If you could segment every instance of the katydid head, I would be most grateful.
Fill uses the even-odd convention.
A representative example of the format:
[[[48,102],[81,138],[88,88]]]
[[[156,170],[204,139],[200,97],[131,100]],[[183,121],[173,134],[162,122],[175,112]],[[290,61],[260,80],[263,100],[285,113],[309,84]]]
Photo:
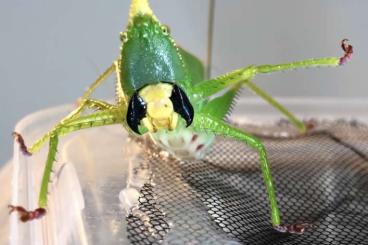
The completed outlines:
[[[147,0],[132,0],[131,7],[129,14],[129,23],[125,32],[121,33],[121,39],[122,43],[120,61],[121,66],[120,68],[122,80],[121,83],[123,90],[126,94],[130,98],[138,89],[150,84],[156,84],[161,81],[181,84],[186,89],[189,75],[179,50],[169,32],[167,26],[161,24],[155,16],[150,8]]]
[[[172,130],[177,127],[179,115],[186,121],[187,127],[191,124],[194,112],[189,100],[183,89],[188,90],[189,76],[180,52],[170,34],[167,26],[161,24],[155,16],[148,3],[148,0],[132,0],[129,16],[129,23],[125,32],[121,33],[121,41],[122,41],[120,62],[121,80],[121,85],[129,101],[127,116],[127,122],[130,128],[135,132],[140,134],[138,126],[143,124],[151,133],[161,129]]]
[[[193,108],[188,98],[183,90],[177,85],[170,83],[159,83],[157,84],[151,84],[144,87],[133,94],[129,103],[127,115],[127,122],[130,128],[136,133],[141,134],[138,128],[138,126],[142,124],[147,128],[149,132],[156,132],[161,129],[173,130],[177,127],[179,116],[180,116],[186,121],[186,125],[189,126],[192,122],[194,114]]]

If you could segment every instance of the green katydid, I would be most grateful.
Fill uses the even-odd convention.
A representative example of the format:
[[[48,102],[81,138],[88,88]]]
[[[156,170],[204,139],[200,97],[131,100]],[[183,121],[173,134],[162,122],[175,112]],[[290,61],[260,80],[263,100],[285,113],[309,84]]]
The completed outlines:
[[[257,151],[267,191],[271,212],[271,221],[274,228],[281,232],[291,232],[302,233],[306,225],[302,224],[282,224],[276,199],[275,189],[272,179],[266,150],[261,141],[250,134],[229,124],[224,120],[240,87],[246,86],[281,112],[303,134],[306,130],[305,124],[299,120],[291,113],[264,91],[252,83],[252,79],[258,74],[268,73],[299,68],[330,66],[339,66],[350,60],[353,52],[352,46],[348,44],[346,39],[342,40],[343,56],[305,60],[286,64],[251,66],[239,69],[218,77],[204,80],[204,70],[202,64],[197,58],[176,45],[166,26],[162,25],[152,11],[147,0],[132,0],[129,15],[129,22],[126,30],[121,33],[121,55],[88,89],[83,95],[77,108],[68,115],[53,128],[31,146],[27,148],[20,134],[14,133],[15,138],[18,142],[23,153],[31,155],[37,152],[49,140],[49,150],[39,195],[38,208],[32,211],[28,211],[23,207],[10,205],[10,210],[18,212],[22,221],[29,221],[41,217],[46,214],[48,185],[57,150],[59,137],[81,129],[116,124],[120,124],[133,135],[138,136],[148,133],[159,146],[180,158],[189,157],[200,158],[211,144],[215,136],[222,136],[240,141]],[[116,76],[116,104],[90,98],[93,91],[114,72]],[[184,141],[185,155],[173,150],[169,142],[180,137]],[[97,111],[89,114],[81,114],[87,109],[97,109]],[[226,90],[223,94],[213,98],[218,93]]]

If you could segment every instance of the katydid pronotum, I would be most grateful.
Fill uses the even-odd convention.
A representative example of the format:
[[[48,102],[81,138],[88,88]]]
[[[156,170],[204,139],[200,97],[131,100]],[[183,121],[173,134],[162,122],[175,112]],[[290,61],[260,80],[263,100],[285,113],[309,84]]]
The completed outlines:
[[[81,98],[78,107],[62,120],[52,129],[28,148],[20,134],[14,133],[15,140],[19,143],[21,151],[25,154],[30,155],[37,153],[44,143],[49,142],[49,149],[39,195],[38,208],[30,212],[20,206],[9,205],[10,211],[16,211],[24,222],[39,218],[46,214],[49,181],[58,146],[59,137],[81,129],[117,124],[121,124],[129,133],[135,136],[139,136],[147,133],[162,148],[172,153],[179,158],[189,157],[200,158],[212,143],[215,136],[221,136],[240,141],[257,151],[270,205],[272,227],[281,232],[302,233],[307,225],[303,224],[285,224],[281,223],[279,210],[277,204],[275,190],[265,147],[259,139],[248,133],[231,125],[224,120],[233,102],[237,91],[242,87],[247,87],[278,110],[303,134],[306,130],[306,125],[264,91],[251,81],[256,75],[300,68],[338,66],[343,64],[350,60],[353,52],[352,46],[344,39],[341,45],[344,52],[343,57],[334,57],[304,60],[285,64],[252,66],[239,69],[211,79],[205,79],[202,63],[197,58],[176,45],[166,26],[161,24],[152,11],[147,0],[132,0],[129,15],[129,22],[125,31],[120,34],[121,44],[121,51],[120,56],[88,89]],[[116,103],[112,104],[104,101],[90,98],[93,91],[112,74],[116,74]],[[191,139],[183,142],[188,149],[184,155],[174,151],[167,142],[178,137]],[[93,109],[98,111],[87,113],[83,113],[87,109]]]

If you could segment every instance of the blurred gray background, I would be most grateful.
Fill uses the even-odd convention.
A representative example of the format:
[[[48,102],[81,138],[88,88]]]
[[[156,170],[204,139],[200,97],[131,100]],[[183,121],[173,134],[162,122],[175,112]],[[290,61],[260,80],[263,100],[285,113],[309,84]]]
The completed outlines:
[[[0,165],[11,157],[12,147],[11,133],[16,122],[29,113],[51,106],[74,102],[94,79],[119,56],[119,32],[126,26],[129,0],[98,1],[94,0],[0,0],[0,76],[1,80],[0,99]],[[341,55],[339,43],[343,38],[349,38],[354,46],[354,59],[350,64],[340,68],[313,69],[266,75],[256,78],[256,82],[273,95],[278,96],[312,96],[366,98],[368,89],[366,78],[366,63],[368,56],[368,0],[347,1],[339,0],[307,0],[303,1],[287,0],[272,1],[266,0],[217,0],[216,5],[212,76],[251,64],[282,63],[301,59]],[[208,0],[151,0],[151,5],[159,19],[171,27],[172,34],[178,43],[205,60],[206,56],[207,38]],[[114,94],[110,85],[97,95],[108,98]],[[252,96],[248,92],[243,96]]]

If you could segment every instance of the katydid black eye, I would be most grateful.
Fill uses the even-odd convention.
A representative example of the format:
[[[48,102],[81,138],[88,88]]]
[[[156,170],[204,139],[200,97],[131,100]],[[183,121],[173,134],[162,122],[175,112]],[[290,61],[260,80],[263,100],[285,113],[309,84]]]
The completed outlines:
[[[194,110],[189,100],[189,99],[183,90],[178,86],[174,84],[173,87],[172,93],[170,99],[171,100],[173,104],[174,110],[176,112],[186,121],[187,127],[190,126],[193,120],[194,114]]]
[[[167,25],[163,25],[162,24],[161,29],[164,35],[166,35],[170,34],[170,29]]]
[[[126,41],[127,43],[128,37],[128,36],[126,32],[121,32],[120,34],[120,38],[121,42],[125,43]]]
[[[138,95],[138,92],[135,92],[130,100],[128,108],[126,120],[128,125],[135,133],[140,134],[138,127],[140,125],[140,121],[146,116],[146,113],[147,109],[146,104],[142,98]]]

